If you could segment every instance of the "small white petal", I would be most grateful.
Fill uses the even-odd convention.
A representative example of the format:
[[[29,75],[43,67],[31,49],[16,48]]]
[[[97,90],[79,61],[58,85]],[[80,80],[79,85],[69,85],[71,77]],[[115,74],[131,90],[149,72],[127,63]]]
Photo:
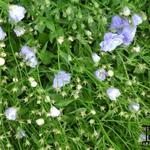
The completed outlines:
[[[49,113],[48,112],[48,116],[54,117],[58,117],[61,113],[61,111],[56,108],[57,107],[52,106]]]
[[[124,7],[123,10],[123,15],[125,16],[129,16],[131,12],[129,8],[128,7]]]
[[[108,88],[106,93],[107,93],[108,96],[110,100],[114,100],[114,101],[121,95],[120,90],[114,87],[110,87],[112,88]]]
[[[45,122],[43,118],[40,118],[36,120],[37,125],[42,126]]]
[[[106,73],[108,73],[108,76],[112,77],[114,74],[115,73],[111,70],[110,70]]]
[[[17,37],[19,37],[25,33],[25,29],[21,27],[17,26],[14,28],[14,31]]]
[[[1,57],[0,58],[0,66],[3,66],[5,63],[5,59]]]
[[[31,87],[36,87],[37,86],[37,82],[36,81],[32,81],[31,83]]]
[[[16,120],[17,116],[17,109],[13,107],[8,107],[10,108],[6,109],[5,114],[5,115],[8,120]]]
[[[58,43],[61,44],[64,42],[64,37],[62,36],[60,36],[57,40]]]
[[[92,58],[95,63],[98,63],[100,60],[101,59],[100,56],[99,57],[96,53],[92,53]]]

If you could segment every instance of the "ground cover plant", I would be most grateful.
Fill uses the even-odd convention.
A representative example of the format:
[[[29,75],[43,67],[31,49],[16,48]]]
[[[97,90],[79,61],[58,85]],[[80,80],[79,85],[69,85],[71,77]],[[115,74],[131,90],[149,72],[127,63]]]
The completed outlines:
[[[25,149],[38,150],[136,150],[149,149],[149,145],[143,145],[142,142],[148,139],[142,126],[145,125],[150,125],[150,105],[149,101],[150,95],[150,41],[149,37],[150,33],[150,4],[149,0],[58,0],[0,0],[0,149],[5,150],[23,150]]]

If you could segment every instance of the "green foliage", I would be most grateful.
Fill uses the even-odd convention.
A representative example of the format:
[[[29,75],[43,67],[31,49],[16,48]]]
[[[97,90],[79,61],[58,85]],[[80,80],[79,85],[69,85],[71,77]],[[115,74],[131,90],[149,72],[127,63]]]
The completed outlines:
[[[5,47],[0,46],[0,58],[2,52],[6,53],[5,61],[5,65],[0,67],[0,149],[21,150],[27,149],[36,150],[60,150],[121,150],[140,150],[142,147],[138,140],[141,133],[143,124],[150,124],[149,117],[149,111],[150,105],[149,101],[150,93],[150,52],[149,35],[150,31],[149,18],[150,13],[149,4],[149,0],[81,0],[0,0],[0,24],[7,34],[6,38],[0,45],[5,43]],[[119,13],[124,6],[127,6],[135,12],[145,12],[147,16],[147,20],[138,27],[135,39],[131,46],[125,47],[120,47],[111,53],[104,53],[100,51],[99,44],[103,39],[104,33],[107,33],[112,16]],[[17,4],[25,7],[27,11],[25,18],[17,24],[23,26],[26,30],[25,34],[20,37],[16,36],[13,31],[15,24],[10,24],[8,20],[8,8],[10,4]],[[39,63],[36,68],[31,68],[26,65],[18,54],[23,45],[28,45],[35,50]],[[60,70],[64,70],[71,73],[71,83],[58,90],[52,88],[54,76]],[[114,76],[108,78],[104,81],[98,81],[94,75],[95,69],[103,67],[107,70],[113,70]],[[106,89],[112,86],[117,87],[121,90],[121,95],[116,102],[110,101],[106,94]],[[13,106],[18,108],[18,115],[16,121],[10,121],[6,119],[4,113],[7,108]],[[55,118],[46,116],[53,104],[62,111],[62,115]],[[131,101],[136,101],[140,103],[140,111],[136,113],[129,112],[128,107]],[[100,61],[96,66],[91,57],[92,52],[98,53],[101,57]],[[18,128],[23,129],[27,136],[21,139],[16,138]],[[36,122],[38,118],[43,118],[45,122],[43,126],[38,126]],[[29,80],[32,76],[37,83],[37,87],[32,87]],[[138,53],[133,51],[133,47],[140,45],[141,51]]]

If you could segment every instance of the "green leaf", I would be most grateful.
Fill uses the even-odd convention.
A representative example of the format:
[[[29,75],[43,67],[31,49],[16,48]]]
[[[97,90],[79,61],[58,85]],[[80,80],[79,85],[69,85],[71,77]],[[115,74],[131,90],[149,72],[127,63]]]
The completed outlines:
[[[46,21],[46,24],[47,28],[54,32],[55,32],[55,26],[53,22],[51,21]]]
[[[74,101],[75,100],[59,100],[61,101],[57,101],[57,106],[60,107],[64,107],[68,105]]]
[[[42,63],[46,65],[51,63],[51,53],[48,51],[43,51],[39,54],[40,60],[41,58]]]

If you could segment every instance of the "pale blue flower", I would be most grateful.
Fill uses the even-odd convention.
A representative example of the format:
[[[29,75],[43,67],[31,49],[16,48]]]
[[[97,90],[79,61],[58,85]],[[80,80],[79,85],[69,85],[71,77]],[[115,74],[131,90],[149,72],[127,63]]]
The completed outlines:
[[[117,47],[123,43],[123,38],[125,38],[121,35],[116,34],[109,32],[110,33],[106,33],[104,36],[104,42],[103,40],[100,44],[101,50],[107,52],[108,51],[109,52],[113,51]]]
[[[36,66],[38,63],[36,56],[32,49],[28,46],[23,46],[21,49],[20,53],[21,57],[22,55],[24,60],[27,64],[28,65],[32,68],[36,67]]]
[[[4,40],[6,36],[6,34],[0,26],[0,41]]]
[[[108,88],[106,92],[109,98],[109,99],[114,101],[117,100],[117,99],[121,94],[119,89],[114,87],[109,87],[111,88]]]
[[[96,70],[95,73],[96,78],[102,81],[104,81],[108,75],[107,71],[105,69],[101,68],[101,69]]]
[[[6,118],[9,120],[14,120],[12,121],[16,120],[17,116],[17,109],[14,107],[10,107],[6,109],[5,114]]]
[[[67,84],[69,84],[71,79],[71,74],[69,73],[64,72],[66,71],[59,71],[55,76],[54,80],[53,81],[53,88],[60,88],[66,85]]]
[[[126,45],[130,45],[131,43],[134,39],[136,32],[136,27],[135,26],[131,27],[133,26],[125,26],[122,31],[121,34],[124,38],[123,39],[123,44]]]
[[[18,22],[22,20],[25,16],[26,11],[24,7],[17,5],[10,5],[9,8],[9,21],[12,22],[18,23]]]
[[[114,16],[113,15],[112,20],[110,27],[111,30],[115,30],[118,34],[121,32],[124,26],[129,26],[130,25],[128,20],[126,19],[124,19],[119,16]]]
[[[143,20],[141,16],[137,14],[133,14],[132,19],[133,25],[136,26],[142,23]]]

